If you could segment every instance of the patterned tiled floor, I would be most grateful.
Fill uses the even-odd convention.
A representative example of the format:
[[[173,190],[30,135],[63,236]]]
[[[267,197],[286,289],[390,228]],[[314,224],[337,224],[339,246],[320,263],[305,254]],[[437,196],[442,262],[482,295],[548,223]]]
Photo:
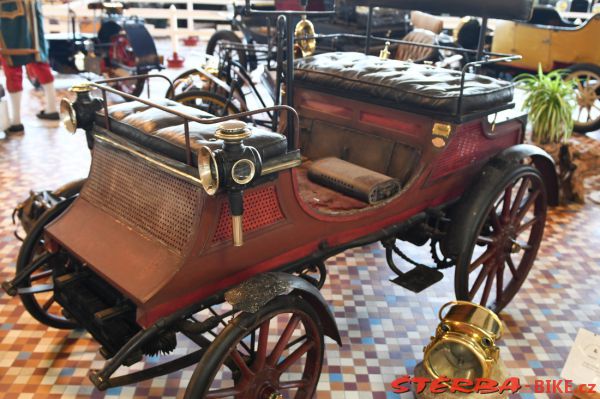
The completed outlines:
[[[387,268],[381,246],[373,246],[351,250],[328,261],[329,279],[322,292],[332,305],[345,345],[339,349],[334,343],[327,343],[325,365],[319,386],[318,398],[394,398],[390,384],[397,376],[412,372],[415,365],[422,357],[422,349],[437,324],[436,313],[441,305],[453,297],[452,271],[448,271],[443,282],[419,294],[414,294],[390,283],[391,272]],[[522,377],[530,382],[535,378],[557,378],[577,332],[582,327],[600,333],[600,253],[597,248],[600,241],[600,206],[589,201],[586,205],[574,205],[551,210],[543,247],[530,277],[514,301],[501,315],[508,328],[502,342],[502,356],[511,375]],[[80,331],[59,331],[39,325],[24,311],[18,299],[0,293],[0,398],[164,398],[181,397],[194,368],[133,386],[97,392],[85,375],[90,368],[100,368],[104,362],[97,352],[98,346],[88,335]],[[71,136],[55,124],[37,122],[33,116],[39,107],[39,94],[28,91],[25,135],[0,140],[0,281],[12,276],[20,243],[14,238],[11,217],[12,207],[31,189],[53,188],[64,182],[87,174],[89,156],[82,135]],[[66,87],[70,82],[58,80],[59,87]],[[590,185],[600,190],[600,179]],[[193,345],[185,344],[179,349],[184,352]],[[154,364],[157,359],[149,358],[144,365]],[[528,398],[533,395],[524,393],[520,397]]]

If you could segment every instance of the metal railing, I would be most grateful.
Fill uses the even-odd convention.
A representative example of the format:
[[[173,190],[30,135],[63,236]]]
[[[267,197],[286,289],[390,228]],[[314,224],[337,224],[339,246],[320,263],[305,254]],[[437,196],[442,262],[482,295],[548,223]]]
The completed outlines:
[[[182,118],[184,125],[184,130],[186,150],[186,162],[189,166],[193,166],[192,157],[192,151],[190,141],[190,134],[189,123],[194,122],[202,124],[216,124],[230,120],[246,118],[256,114],[268,112],[277,112],[286,111],[292,118],[293,122],[291,130],[293,137],[287,136],[288,140],[294,143],[296,137],[299,133],[299,117],[295,109],[286,105],[277,105],[273,106],[226,116],[209,118],[200,118],[160,104],[120,91],[112,87],[106,85],[106,83],[112,83],[126,80],[142,78],[149,75],[140,75],[109,79],[101,81],[88,83],[91,86],[102,91],[105,126],[110,132],[111,128],[111,118],[110,118],[107,100],[107,93],[115,94],[132,101],[136,101],[165,112]],[[158,77],[163,75],[155,75]]]

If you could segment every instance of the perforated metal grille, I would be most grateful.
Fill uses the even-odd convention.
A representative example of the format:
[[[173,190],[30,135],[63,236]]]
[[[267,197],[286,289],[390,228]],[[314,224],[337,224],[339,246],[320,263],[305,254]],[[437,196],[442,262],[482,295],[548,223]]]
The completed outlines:
[[[262,228],[284,219],[284,217],[279,206],[277,194],[274,186],[268,186],[251,191],[247,191],[244,196],[243,232],[250,232]],[[228,201],[223,201],[220,212],[219,223],[213,238],[213,243],[231,239],[232,237],[232,225],[229,205]]]
[[[201,209],[203,195],[201,188],[168,174],[140,159],[118,150],[101,145],[96,145],[93,152],[93,159],[90,176],[81,194],[86,200],[114,216],[125,224],[148,236],[155,238],[176,252],[181,252],[190,240],[197,214]]]
[[[460,127],[451,140],[448,146],[432,170],[431,179],[436,179],[447,175],[455,171],[466,167],[474,163],[487,158],[504,148],[516,143],[517,138],[516,134],[504,134],[498,137],[492,138],[487,138],[484,134],[482,128],[481,123],[477,122],[472,124]]]

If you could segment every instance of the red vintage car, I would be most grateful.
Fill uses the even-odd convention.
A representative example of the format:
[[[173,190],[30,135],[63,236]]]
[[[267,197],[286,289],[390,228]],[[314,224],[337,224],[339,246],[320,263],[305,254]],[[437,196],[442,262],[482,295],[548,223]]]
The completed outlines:
[[[439,268],[455,266],[456,296],[501,310],[515,296],[533,264],[543,236],[547,206],[557,202],[557,183],[553,160],[538,147],[522,144],[527,116],[513,108],[513,84],[484,76],[356,53],[327,53],[295,60],[282,68],[287,104],[220,117],[165,99],[153,101],[130,96],[100,82],[74,86],[78,99],[61,103],[67,129],[85,131],[93,158],[89,177],[52,193],[36,195],[15,210],[28,232],[18,257],[16,276],[2,285],[7,294],[20,296],[26,309],[42,323],[59,328],[84,327],[100,344],[107,363],[89,376],[99,389],[128,384],[197,364],[186,394],[187,398],[311,398],[319,378],[324,352],[324,335],[341,342],[335,320],[319,289],[327,276],[323,261],[349,248],[380,242],[386,248],[390,265],[398,275],[394,282],[418,292],[442,278]],[[421,0],[399,4],[403,7],[438,12],[441,3],[449,13],[526,19],[532,3],[520,0],[470,2]],[[417,244],[433,243],[437,259],[435,267],[418,264],[405,274],[395,266],[396,255],[407,258],[396,244],[398,239]],[[144,356],[173,352],[182,333],[198,345],[198,350],[147,369],[114,377],[117,368],[133,364]],[[265,111],[280,113],[280,133],[244,123],[244,119]],[[132,102],[108,106],[105,93],[121,94]],[[287,59],[293,59],[293,46],[287,44]],[[282,20],[298,12],[283,12]],[[101,98],[92,95],[98,88]]]

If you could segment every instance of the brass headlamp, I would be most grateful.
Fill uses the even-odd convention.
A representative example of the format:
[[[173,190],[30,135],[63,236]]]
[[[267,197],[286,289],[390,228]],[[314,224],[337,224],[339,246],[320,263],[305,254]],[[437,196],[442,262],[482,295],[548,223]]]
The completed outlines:
[[[466,301],[453,301],[443,305],[439,312],[440,323],[437,328],[435,336],[431,338],[431,342],[425,347],[423,365],[432,378],[444,376],[451,379],[456,378],[463,378],[473,380],[480,378],[489,378],[493,367],[498,360],[499,350],[495,343],[501,336],[503,331],[503,324],[497,315],[485,307]]]
[[[200,181],[208,195],[213,195],[221,188],[227,191],[232,219],[233,240],[234,246],[243,246],[243,227],[242,223],[243,207],[243,191],[256,177],[261,175],[262,163],[260,155],[256,148],[244,145],[243,141],[251,136],[251,131],[244,121],[232,120],[220,124],[215,133],[215,137],[223,141],[223,147],[214,151],[206,147],[202,147],[198,154],[198,164]]]
[[[102,106],[102,100],[92,97],[90,92],[94,89],[92,86],[86,83],[73,85],[68,91],[76,93],[76,99],[73,103],[68,98],[63,98],[60,103],[59,111],[61,120],[66,129],[70,133],[75,133],[78,127],[85,130],[89,130],[93,124],[95,118],[95,114]]]

